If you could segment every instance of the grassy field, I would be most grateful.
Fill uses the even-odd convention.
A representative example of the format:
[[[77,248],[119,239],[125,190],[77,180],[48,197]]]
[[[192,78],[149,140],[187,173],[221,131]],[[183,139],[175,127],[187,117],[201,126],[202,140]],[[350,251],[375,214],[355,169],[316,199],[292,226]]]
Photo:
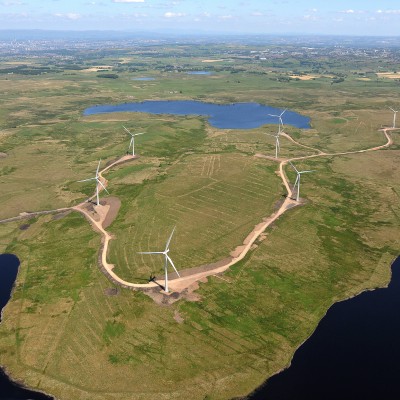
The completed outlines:
[[[274,172],[276,165],[246,155],[211,153],[202,155],[188,155],[169,167],[165,177],[137,187],[134,193],[123,186],[114,192],[122,199],[123,207],[111,228],[111,232],[123,240],[113,240],[110,260],[117,266],[115,272],[125,279],[131,281],[133,277],[148,278],[151,272],[160,273],[163,268],[161,258],[135,254],[139,251],[163,250],[168,237],[175,224],[177,229],[172,246],[172,256],[177,267],[182,269],[218,261],[228,256],[235,246],[241,245],[243,240],[263,217],[272,213],[280,191],[281,182]]]
[[[6,307],[0,329],[0,365],[5,365],[13,376],[60,399],[127,400],[167,399],[222,400],[244,395],[289,363],[295,349],[308,337],[331,304],[365,290],[385,285],[390,277],[389,263],[399,252],[400,186],[399,133],[393,133],[393,148],[372,153],[317,158],[295,163],[299,168],[317,171],[302,178],[301,194],[306,203],[284,214],[244,259],[221,277],[211,277],[199,286],[200,302],[179,301],[168,307],[159,306],[142,293],[115,288],[98,269],[97,260],[100,238],[78,212],[0,225],[0,251],[15,253],[22,262],[13,297]],[[106,172],[111,195],[121,198],[122,205],[116,221],[107,229],[115,236],[108,259],[124,279],[140,281],[161,270],[157,257],[137,255],[136,251],[161,250],[174,224],[178,227],[170,251],[178,269],[209,263],[228,256],[262,218],[270,215],[286,191],[275,173],[278,163],[254,157],[256,153],[274,155],[274,139],[264,134],[276,132],[276,125],[249,130],[220,130],[209,126],[203,118],[123,113],[83,117],[82,110],[89,105],[148,99],[200,99],[217,102],[258,101],[279,107],[289,107],[312,117],[312,130],[285,129],[298,142],[329,152],[357,150],[385,143],[378,127],[391,123],[392,114],[386,107],[397,99],[400,89],[386,80],[359,81],[355,75],[346,79],[346,86],[332,85],[330,78],[281,82],[273,79],[286,72],[284,68],[261,76],[250,72],[262,68],[243,61],[244,71],[232,74],[223,70],[207,77],[160,71],[156,66],[172,63],[168,53],[178,49],[167,49],[165,58],[143,58],[140,72],[118,72],[119,79],[98,78],[96,73],[81,70],[35,76],[1,76],[0,151],[8,156],[0,159],[1,204],[0,219],[24,212],[74,205],[93,192],[93,185],[75,182],[93,175],[100,157],[103,164],[125,153],[130,140],[121,125],[147,132],[136,141],[140,159]],[[315,153],[281,138],[281,154],[286,158]],[[190,68],[203,69],[205,56],[192,59],[179,49]],[[116,55],[81,64],[86,68],[113,63]],[[118,60],[138,61],[137,55],[121,54]],[[136,76],[154,76],[156,81],[132,81]],[[293,184],[295,173],[287,166],[287,175]],[[220,67],[232,65],[225,60]]]
[[[355,294],[364,289],[381,285],[389,279],[389,264],[398,245],[398,227],[391,223],[393,213],[400,214],[386,185],[379,185],[380,171],[369,174],[373,189],[366,188],[354,178],[340,172],[346,163],[359,164],[355,156],[344,160],[329,159],[310,162],[306,166],[318,169],[318,175],[309,175],[304,187],[309,203],[286,214],[241,264],[236,266],[221,279],[212,277],[199,291],[201,302],[180,302],[168,308],[158,306],[142,294],[123,290],[116,296],[106,296],[107,289],[113,287],[97,269],[95,255],[99,240],[80,215],[72,214],[59,220],[43,217],[22,233],[17,226],[7,225],[7,237],[15,238],[7,250],[18,253],[23,261],[18,284],[2,325],[1,338],[2,357],[17,375],[22,374],[31,385],[46,388],[59,397],[90,398],[152,398],[157,395],[173,398],[228,398],[248,392],[268,376],[288,362],[293,351],[310,333],[332,302]],[[390,165],[398,156],[398,152],[387,152],[380,159],[381,168]],[[64,239],[58,247],[44,245],[61,235]],[[398,182],[399,170],[391,171],[390,184]],[[184,320],[179,324],[175,319],[177,314]],[[384,209],[375,206],[378,201]]]

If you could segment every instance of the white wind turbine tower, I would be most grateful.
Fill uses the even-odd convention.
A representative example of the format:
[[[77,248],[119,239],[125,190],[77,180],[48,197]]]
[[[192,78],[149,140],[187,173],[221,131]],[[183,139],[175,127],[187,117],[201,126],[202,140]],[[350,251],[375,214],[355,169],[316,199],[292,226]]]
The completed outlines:
[[[283,114],[288,110],[286,108],[280,115],[276,115],[268,114],[269,116],[276,117],[279,119],[278,130],[278,136],[281,132],[281,126],[283,130],[283,123],[282,118]]]
[[[278,131],[279,132],[275,135],[269,134],[267,135],[271,136],[275,138],[275,148],[276,146],[275,153],[275,157],[277,160],[280,148],[279,138],[280,132]]]
[[[143,134],[143,132],[139,133],[132,134],[124,125],[123,127],[127,133],[129,133],[131,136],[131,140],[128,148],[128,152],[130,148],[132,145],[132,156],[135,156],[135,149],[134,140],[135,136],[137,136]]]
[[[165,250],[164,251],[154,252],[140,252],[137,254],[163,254],[165,258],[164,270],[165,276],[165,286],[164,290],[167,294],[169,292],[168,283],[168,262],[170,263],[177,274],[179,278],[180,276],[171,258],[169,257],[168,252],[170,251],[169,246],[170,243],[175,230],[176,226],[175,226],[172,231],[170,236],[166,244]]]
[[[96,180],[96,192],[97,206],[99,206],[100,205],[99,200],[99,185],[101,185],[105,191],[109,194],[109,193],[104,185],[99,178],[99,169],[101,161],[101,158],[99,162],[97,168],[95,177],[90,178],[82,180],[76,181],[79,182],[85,182],[93,180]]]
[[[294,165],[289,161],[289,162],[294,169],[296,171],[297,175],[295,183],[293,187],[293,190],[295,190],[297,184],[297,191],[296,199],[297,203],[299,200],[300,186],[301,174],[306,173],[314,172],[316,170],[312,170],[298,171]]]
[[[393,119],[393,128],[397,127],[395,126],[396,122],[396,115],[399,110],[394,110],[393,108],[389,107],[391,111],[393,111],[394,114]]]

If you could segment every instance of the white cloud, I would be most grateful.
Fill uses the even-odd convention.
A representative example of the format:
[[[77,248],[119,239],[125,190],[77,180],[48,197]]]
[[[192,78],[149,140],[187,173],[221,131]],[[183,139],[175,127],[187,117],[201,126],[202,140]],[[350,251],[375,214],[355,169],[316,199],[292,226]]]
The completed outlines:
[[[117,16],[115,16],[115,18],[120,19],[124,19],[128,20],[133,19],[138,19],[147,18],[148,16],[148,14],[135,12],[136,13],[124,13]]]
[[[366,14],[366,11],[364,10],[360,10],[348,9],[346,10],[340,11],[341,14],[355,15],[358,14]]]
[[[146,0],[111,0],[115,3],[142,3]]]
[[[377,13],[382,14],[400,14],[400,9],[395,9],[391,10],[377,10]]]
[[[65,13],[67,14],[59,13],[55,13],[54,16],[61,18],[66,18],[72,20],[77,20],[81,18],[83,17],[79,14],[75,13]]]
[[[220,16],[220,19],[225,20],[229,20],[233,18],[233,16],[231,15],[224,15]]]
[[[253,12],[252,11],[251,16],[263,16],[264,14],[260,12]]]
[[[320,19],[317,16],[308,14],[303,16],[303,20],[310,21],[316,21]]]
[[[1,2],[1,5],[6,6],[10,6],[21,5],[25,4],[23,2],[16,0],[9,0]]]
[[[166,12],[164,15],[165,18],[177,18],[185,16],[187,14],[182,13]]]

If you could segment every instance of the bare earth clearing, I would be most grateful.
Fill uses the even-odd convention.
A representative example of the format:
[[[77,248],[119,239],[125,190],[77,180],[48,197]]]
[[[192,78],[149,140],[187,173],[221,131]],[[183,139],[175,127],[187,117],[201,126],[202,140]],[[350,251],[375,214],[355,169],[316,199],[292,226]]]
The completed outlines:
[[[377,73],[376,75],[381,78],[398,79],[400,77],[400,73],[392,72],[394,73],[386,72],[380,72],[382,73]]]
[[[121,203],[117,197],[109,197],[102,200],[99,206],[93,204],[94,195],[84,202],[74,207],[31,213],[22,213],[16,217],[0,221],[2,223],[49,213],[60,213],[70,210],[74,210],[83,214],[90,222],[94,230],[102,234],[102,245],[99,263],[101,268],[108,278],[112,280],[117,285],[135,290],[142,290],[152,297],[158,303],[172,303],[183,297],[193,301],[199,298],[192,293],[199,287],[197,282],[205,282],[207,277],[220,275],[230,267],[242,260],[254,246],[256,240],[262,237],[264,231],[289,209],[301,204],[292,199],[293,194],[291,186],[285,173],[284,168],[289,161],[296,161],[319,157],[336,156],[363,153],[380,150],[391,146],[393,141],[388,132],[395,128],[382,128],[387,141],[385,144],[367,149],[355,151],[334,153],[326,153],[316,149],[299,143],[285,133],[281,135],[301,147],[313,150],[316,154],[288,159],[276,159],[272,157],[260,154],[254,156],[261,158],[266,158],[280,163],[277,172],[286,188],[287,194],[285,199],[276,212],[262,220],[244,240],[243,244],[232,251],[229,257],[216,263],[197,267],[180,271],[180,278],[174,273],[169,275],[169,284],[172,292],[167,294],[162,289],[165,283],[162,278],[142,284],[125,281],[113,272],[114,265],[107,262],[107,257],[110,240],[115,239],[106,230],[117,216]],[[127,155],[113,162],[98,173],[105,187],[108,181],[101,175],[114,166],[134,160],[138,158]]]

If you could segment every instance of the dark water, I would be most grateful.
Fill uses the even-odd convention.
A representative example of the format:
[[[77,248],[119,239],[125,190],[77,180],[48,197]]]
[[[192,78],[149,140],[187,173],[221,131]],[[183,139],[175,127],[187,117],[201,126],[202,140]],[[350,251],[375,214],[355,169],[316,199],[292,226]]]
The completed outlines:
[[[400,256],[392,265],[392,278],[388,288],[363,293],[356,297],[333,305],[319,324],[315,332],[295,353],[291,367],[268,380],[266,384],[248,398],[252,400],[337,400],[341,399],[364,400],[400,400]]]
[[[17,276],[19,265],[20,263],[17,257],[11,254],[0,254],[0,312],[7,303],[10,298],[13,285]],[[0,368],[0,400],[52,400],[52,398],[42,394],[29,390],[23,388],[10,381]]]
[[[392,265],[392,278],[388,288],[363,293],[356,297],[333,305],[319,324],[315,332],[296,352],[290,368],[269,379],[266,384],[248,398],[252,400],[337,400],[341,399],[364,400],[400,400],[399,368],[400,356],[400,258]],[[4,254],[0,256],[0,311],[9,300],[12,288],[18,272],[19,260],[14,255]],[[0,400],[52,400],[52,398],[17,386],[0,370]]]
[[[269,116],[268,114],[280,114],[283,110],[255,103],[214,104],[197,101],[146,101],[134,103],[126,103],[115,105],[99,105],[88,108],[84,111],[84,115],[89,115],[116,112],[142,112],[154,114],[195,115],[207,116],[210,124],[216,128],[225,129],[250,129],[259,127],[265,124],[278,124],[278,118]],[[300,128],[310,128],[310,118],[299,114],[295,112],[287,110],[282,117],[284,125],[291,125]]]

